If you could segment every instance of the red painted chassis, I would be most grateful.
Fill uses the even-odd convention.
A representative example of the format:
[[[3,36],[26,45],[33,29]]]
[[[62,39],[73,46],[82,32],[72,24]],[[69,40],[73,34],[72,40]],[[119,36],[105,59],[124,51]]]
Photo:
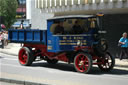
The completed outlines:
[[[65,51],[66,52],[61,52],[57,53],[47,52],[47,47],[46,45],[36,44],[24,44],[23,48],[20,49],[19,54],[19,61],[21,65],[31,65],[34,60],[35,62],[36,57],[38,56],[42,59],[47,61],[48,63],[53,64],[57,63],[57,61],[62,61],[70,63],[74,63],[74,66],[75,68],[78,72],[87,73],[90,71],[92,65],[98,65],[100,69],[104,71],[108,71],[112,69],[114,65],[115,62],[113,57],[112,57],[110,53],[106,52],[105,53],[103,56],[97,56],[94,51],[92,47],[83,46],[79,46],[75,47],[74,51],[69,52]]]

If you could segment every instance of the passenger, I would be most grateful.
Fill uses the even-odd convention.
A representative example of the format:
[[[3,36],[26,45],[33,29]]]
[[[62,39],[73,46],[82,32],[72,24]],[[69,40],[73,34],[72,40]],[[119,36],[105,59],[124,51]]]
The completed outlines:
[[[57,26],[55,27],[54,34],[60,35],[65,33],[64,32],[63,22],[59,22]]]
[[[121,43],[121,47],[120,60],[121,60],[125,57],[123,56],[127,56],[124,58],[128,58],[128,44],[127,33],[125,31],[122,36],[122,38],[120,38],[119,43],[120,45]]]
[[[83,29],[81,27],[78,23],[78,21],[75,21],[75,23],[73,27],[72,26],[73,32],[73,34],[79,34],[83,33]]]

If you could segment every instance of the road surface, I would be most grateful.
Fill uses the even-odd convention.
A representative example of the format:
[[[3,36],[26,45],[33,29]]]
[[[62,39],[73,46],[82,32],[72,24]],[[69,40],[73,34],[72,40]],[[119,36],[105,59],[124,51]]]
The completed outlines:
[[[33,62],[32,66],[26,67],[28,66],[21,66],[18,61],[18,57],[16,56],[9,55],[1,53],[0,54],[0,65],[1,72],[0,77],[3,78],[13,79],[32,82],[41,83],[48,85],[127,85],[128,83],[128,67],[122,67],[124,68],[119,67],[115,67],[111,72],[107,72],[107,73],[100,71],[97,67],[93,67],[91,73],[89,74],[85,74],[76,72],[73,66],[73,65],[61,62],[55,65],[51,65],[44,61]]]
[[[20,84],[10,83],[4,82],[0,82],[0,85],[22,85]]]

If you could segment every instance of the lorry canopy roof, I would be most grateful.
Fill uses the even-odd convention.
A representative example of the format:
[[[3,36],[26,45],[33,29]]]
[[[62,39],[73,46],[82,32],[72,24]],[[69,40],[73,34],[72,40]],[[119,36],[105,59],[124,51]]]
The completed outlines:
[[[73,19],[78,18],[83,18],[96,17],[93,15],[69,15],[65,16],[58,16],[51,18],[47,19],[47,20],[51,20],[64,19],[71,19],[75,18]]]

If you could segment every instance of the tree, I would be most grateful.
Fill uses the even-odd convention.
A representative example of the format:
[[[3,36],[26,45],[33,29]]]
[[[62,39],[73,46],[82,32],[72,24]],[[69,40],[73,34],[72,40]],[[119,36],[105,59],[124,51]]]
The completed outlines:
[[[4,23],[7,29],[11,27],[11,25],[15,22],[16,18],[16,10],[18,6],[18,4],[17,0],[0,0],[0,16],[3,16],[4,18]]]

